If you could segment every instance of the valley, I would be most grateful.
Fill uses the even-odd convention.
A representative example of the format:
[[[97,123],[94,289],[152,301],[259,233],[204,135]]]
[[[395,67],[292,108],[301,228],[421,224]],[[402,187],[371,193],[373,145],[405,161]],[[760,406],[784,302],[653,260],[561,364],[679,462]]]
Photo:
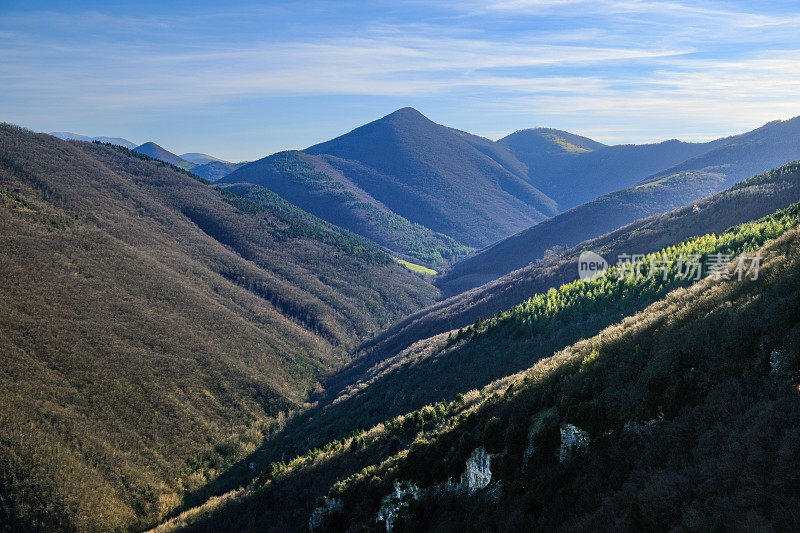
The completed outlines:
[[[682,453],[709,453],[688,442],[681,431],[724,434],[723,426],[751,423],[753,409],[769,420],[790,419],[797,358],[795,309],[797,228],[800,221],[800,138],[796,118],[712,142],[611,146],[555,129],[521,130],[496,142],[434,123],[412,108],[404,108],[330,141],[236,165],[202,153],[174,154],[152,142],[126,147],[123,139],[59,133],[69,141],[3,124],[0,174],[5,312],[0,320],[3,347],[0,518],[14,530],[263,530],[357,530],[374,527],[413,531],[429,523],[448,531],[480,523],[480,529],[611,527],[617,524],[683,523],[658,496],[632,497],[631,487],[657,487],[652,467],[702,483],[725,478],[724,464],[679,467],[647,455],[644,438],[656,437]],[[679,258],[744,257],[758,252],[765,260],[758,279],[714,278],[710,270],[691,280],[680,277]],[[615,266],[595,280],[578,280],[577,257],[586,250],[601,254],[612,265],[624,253],[638,253],[641,278],[625,278]],[[717,381],[736,390],[740,411],[713,415],[725,393]],[[602,505],[568,487],[587,483],[613,503]],[[729,523],[721,503],[692,523]],[[783,471],[796,452],[790,447],[768,468]],[[611,481],[608,470],[625,461],[625,453],[640,454]],[[553,505],[580,509],[574,517],[548,511]],[[656,276],[651,265],[666,258],[673,266]],[[733,342],[718,336],[720,322],[736,334]],[[668,340],[678,335],[687,339],[683,352]],[[401,504],[391,503],[392,491],[411,496]],[[773,438],[788,443],[790,429]],[[692,507],[700,498],[682,493]],[[752,506],[744,493],[734,501]],[[558,478],[565,488],[547,489]]]

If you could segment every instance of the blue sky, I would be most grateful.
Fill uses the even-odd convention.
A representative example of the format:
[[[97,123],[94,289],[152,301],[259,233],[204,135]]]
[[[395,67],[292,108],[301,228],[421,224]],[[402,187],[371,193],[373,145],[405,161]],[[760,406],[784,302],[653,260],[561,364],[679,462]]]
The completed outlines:
[[[670,138],[700,140],[746,131],[771,120],[800,115],[800,2],[689,2],[541,0],[366,2],[170,2],[49,2],[0,0],[0,119],[39,131],[60,131],[124,137],[136,142],[154,141],[177,153],[200,151],[235,161],[254,159],[282,149],[307,147],[405,106],[413,106],[437,122],[496,139],[518,129],[541,126],[564,129],[610,143],[659,141]]]

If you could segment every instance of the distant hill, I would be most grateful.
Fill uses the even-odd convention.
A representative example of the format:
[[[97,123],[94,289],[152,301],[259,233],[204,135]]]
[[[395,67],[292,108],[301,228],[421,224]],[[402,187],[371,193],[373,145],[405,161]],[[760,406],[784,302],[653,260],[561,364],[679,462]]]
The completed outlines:
[[[558,130],[539,129],[517,131],[497,142],[526,166],[526,179],[534,186],[555,200],[563,211],[613,191],[630,187],[648,176],[718,147],[725,140],[706,143],[687,143],[674,140],[655,144],[606,146],[589,139]]]
[[[800,158],[800,116],[786,121],[776,120],[747,133],[718,141],[714,149],[701,154],[652,175],[640,182],[640,184],[656,183],[665,178],[673,175],[700,170],[710,172],[717,172],[725,176],[725,185],[729,186],[752,175],[763,172],[768,168],[778,166],[779,162],[786,162]]]
[[[366,237],[396,253],[428,265],[438,265],[451,262],[471,251],[451,238],[411,222],[393,212],[346,177],[341,168],[351,177],[357,174],[352,165],[329,157],[317,156],[297,151],[287,151],[275,154],[246,165],[222,179],[220,183],[226,184],[234,193],[246,195],[259,195],[258,187],[265,187],[291,202],[325,220]],[[406,194],[415,195],[414,191],[408,190]]]
[[[213,162],[228,163],[228,162],[218,158],[211,156],[207,154],[199,153],[186,153],[179,156],[179,157],[184,160],[188,161],[197,165],[202,165]]]
[[[50,135],[66,140],[77,140],[87,142],[95,142],[93,141],[106,142],[122,146],[132,149],[138,145],[124,138],[109,137],[103,136],[93,137],[67,132],[51,132]]]
[[[313,146],[304,151],[308,154],[338,158],[328,162],[357,186],[395,213],[410,221],[447,235],[468,246],[483,246],[555,213],[558,208],[555,203],[520,177],[478,148],[461,132],[434,123],[412,108],[404,108],[330,141]]]
[[[569,210],[493,245],[455,265],[438,283],[445,294],[452,295],[481,285],[542,258],[547,250],[557,246],[571,247],[585,240],[605,234],[635,220],[674,209],[728,187],[742,179],[797,159],[800,155],[800,118],[774,122],[746,134],[726,139],[713,149],[644,180],[632,187],[608,194]]]
[[[505,146],[513,153],[524,162],[531,156],[544,154],[551,155],[558,155],[568,153],[583,153],[597,150],[607,146],[603,144],[585,137],[560,130],[548,128],[531,128],[517,131],[497,141],[501,145]]]
[[[203,183],[184,172],[126,148],[90,143],[69,143],[8,125],[0,125],[0,232],[3,236],[0,330],[0,521],[10,531],[49,530],[105,531],[146,529],[259,445],[264,437],[280,427],[288,410],[300,408],[318,378],[345,362],[347,352],[393,321],[436,300],[437,290],[365,239],[328,224],[274,196],[270,202],[255,203]]]
[[[211,161],[204,164],[198,164],[190,169],[192,172],[197,175],[212,182],[216,182],[244,165],[246,163],[232,163],[221,161]]]
[[[147,142],[132,149],[138,152],[159,160],[184,168],[190,168],[196,165],[179,157],[153,142]]]

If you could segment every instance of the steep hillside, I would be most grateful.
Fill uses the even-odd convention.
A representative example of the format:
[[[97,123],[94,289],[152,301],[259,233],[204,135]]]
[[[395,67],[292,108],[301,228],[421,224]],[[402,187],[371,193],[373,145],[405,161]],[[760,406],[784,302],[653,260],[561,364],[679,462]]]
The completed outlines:
[[[603,235],[634,221],[683,206],[723,188],[724,178],[721,174],[702,172],[670,176],[657,183],[638,186],[608,194],[555,216],[501,241],[460,262],[437,281],[437,285],[446,296],[454,295],[487,283],[542,258],[547,251],[559,247],[572,247],[585,240]]]
[[[231,189],[239,194],[246,194],[253,189],[252,184],[267,188],[289,201],[325,220],[366,237],[398,254],[429,265],[437,266],[450,263],[471,250],[449,237],[407,220],[393,212],[348,178],[345,173],[362,183],[366,181],[354,166],[344,162],[295,151],[287,151],[275,154],[246,165],[222,179],[220,183],[233,185]],[[401,194],[424,202],[423,195],[407,187]]]
[[[458,414],[437,424],[414,412],[422,423],[405,433],[417,433],[407,452],[398,453],[334,484],[329,494],[343,509],[320,524],[322,530],[373,524],[379,516],[383,497],[393,494],[395,480],[415,487],[403,506],[395,504],[394,531],[443,530],[698,530],[792,530],[800,519],[793,494],[798,481],[792,466],[800,457],[797,434],[800,423],[800,399],[796,390],[800,374],[800,236],[796,230],[760,250],[765,262],[757,281],[707,279],[688,290],[678,290],[645,311],[534,365],[530,370],[488,389]],[[471,457],[472,478],[461,477],[462,486],[446,485],[448,478],[458,481]]]
[[[11,531],[54,530],[103,531],[147,527],[180,505],[183,495],[197,490],[261,444],[262,440],[280,427],[287,411],[301,406],[317,377],[341,364],[348,350],[390,322],[433,301],[435,290],[367,241],[337,229],[297,210],[267,208],[205,185],[181,170],[123,149],[100,144],[70,143],[3,124],[0,129],[0,233],[3,237],[0,336],[0,523]]]
[[[637,221],[601,237],[583,242],[573,248],[513,272],[487,284],[444,300],[404,318],[360,348],[366,357],[347,370],[352,376],[364,371],[363,365],[375,364],[376,360],[395,354],[417,341],[472,324],[481,317],[489,317],[524,301],[530,296],[575,280],[578,276],[578,257],[583,250],[593,251],[605,257],[610,264],[616,264],[619,254],[650,253],[681,240],[709,233],[719,233],[732,226],[764,216],[800,200],[800,163],[792,163],[744,181],[731,188],[676,210]]]
[[[753,131],[723,140],[724,144],[710,151],[655,174],[640,183],[653,183],[672,175],[699,170],[719,173],[725,175],[725,184],[729,186],[743,179],[763,171],[765,167],[776,166],[776,161],[780,161],[793,154],[797,157],[800,152],[800,117],[788,120],[771,122]]]
[[[328,410],[347,412],[350,422],[369,419],[368,411],[382,396],[393,412],[417,401],[419,408],[312,448],[289,461],[275,461],[252,487],[216,499],[165,524],[159,531],[266,530],[371,530],[390,519],[395,531],[514,530],[700,528],[790,529],[800,517],[791,504],[796,477],[789,473],[800,455],[795,436],[800,405],[796,389],[800,374],[800,204],[717,236],[709,235],[663,250],[673,260],[681,254],[758,254],[762,259],[758,276],[737,277],[730,264],[730,279],[709,275],[693,286],[681,278],[675,262],[664,276],[647,277],[649,257],[638,263],[645,277],[619,276],[617,269],[594,281],[573,283],[541,295],[488,321],[481,321],[454,337],[409,354],[393,371],[417,376],[417,381],[404,380],[406,396],[380,377],[328,406]],[[529,369],[457,396],[454,389],[430,387],[428,381],[442,382],[431,365],[459,375],[465,392],[476,373],[504,372],[510,356]],[[424,406],[426,396],[445,399]],[[328,496],[310,503],[312,495]]]
[[[546,250],[559,246],[571,247],[585,240],[599,236],[638,219],[671,210],[731,186],[740,180],[797,159],[800,154],[800,117],[789,121],[771,123],[750,133],[724,140],[726,144],[650,178],[632,187],[605,195],[560,214],[504,240],[459,263],[438,282],[445,295],[452,295],[481,285],[542,258]]]
[[[469,246],[483,246],[557,212],[555,203],[515,174],[474,146],[459,132],[434,123],[414,109],[404,108],[337,138],[308,148],[305,152],[314,155],[330,155],[347,162],[339,170],[370,195],[404,218],[449,236]],[[410,197],[402,192],[409,189],[416,194]]]
[[[194,164],[181,158],[158,145],[152,142],[148,142],[134,148],[133,149],[138,152],[153,158],[184,168],[191,168]]]

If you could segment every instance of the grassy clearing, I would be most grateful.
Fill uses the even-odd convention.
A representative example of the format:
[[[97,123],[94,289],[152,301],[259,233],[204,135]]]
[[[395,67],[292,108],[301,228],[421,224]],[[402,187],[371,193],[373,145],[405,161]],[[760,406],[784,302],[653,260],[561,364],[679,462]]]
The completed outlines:
[[[394,258],[398,263],[404,266],[410,270],[424,275],[428,275],[432,276],[437,274],[437,271],[433,269],[407,261],[398,258]]]

